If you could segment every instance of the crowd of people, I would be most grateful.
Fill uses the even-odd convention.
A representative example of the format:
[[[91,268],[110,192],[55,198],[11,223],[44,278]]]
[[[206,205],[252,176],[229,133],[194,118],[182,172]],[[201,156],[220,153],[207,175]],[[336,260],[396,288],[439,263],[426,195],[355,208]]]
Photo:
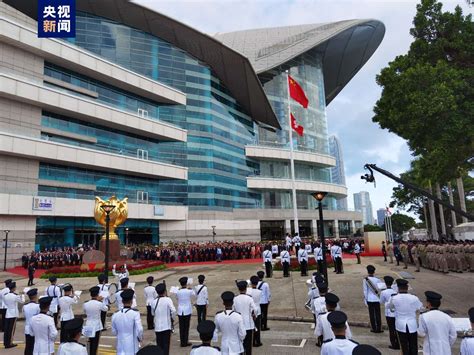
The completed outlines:
[[[47,248],[42,251],[36,252],[31,252],[31,254],[24,253],[21,259],[22,265],[26,270],[31,263],[35,269],[48,269],[54,267],[59,267],[77,265],[82,264],[83,255],[88,251],[94,249],[93,247],[67,247],[63,248],[53,248],[49,249]]]

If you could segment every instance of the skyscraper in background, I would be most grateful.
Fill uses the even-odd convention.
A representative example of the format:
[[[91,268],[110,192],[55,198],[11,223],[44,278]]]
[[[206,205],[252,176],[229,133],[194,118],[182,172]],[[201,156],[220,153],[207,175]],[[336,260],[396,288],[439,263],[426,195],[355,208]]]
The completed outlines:
[[[382,226],[385,222],[385,216],[386,210],[385,208],[381,208],[377,210],[377,225]]]
[[[354,198],[354,207],[356,211],[361,211],[363,215],[363,223],[364,225],[369,224],[373,224],[373,219],[372,204],[371,204],[369,192],[365,191],[361,191],[361,192],[353,194]]]
[[[346,186],[345,172],[344,165],[344,161],[341,142],[335,135],[329,137],[329,147],[330,155],[336,159],[336,165],[331,168],[331,178],[333,183],[342,185]],[[347,198],[343,198],[336,201],[336,205],[338,210],[348,210]]]

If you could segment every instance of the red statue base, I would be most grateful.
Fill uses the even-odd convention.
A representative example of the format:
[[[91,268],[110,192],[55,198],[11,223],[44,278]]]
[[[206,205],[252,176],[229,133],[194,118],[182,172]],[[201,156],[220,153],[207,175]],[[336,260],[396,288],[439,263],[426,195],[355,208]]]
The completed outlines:
[[[112,261],[118,261],[120,258],[120,240],[116,239],[109,239],[109,260]],[[105,239],[101,239],[99,243],[99,250],[103,252],[105,255],[105,249],[106,243]]]

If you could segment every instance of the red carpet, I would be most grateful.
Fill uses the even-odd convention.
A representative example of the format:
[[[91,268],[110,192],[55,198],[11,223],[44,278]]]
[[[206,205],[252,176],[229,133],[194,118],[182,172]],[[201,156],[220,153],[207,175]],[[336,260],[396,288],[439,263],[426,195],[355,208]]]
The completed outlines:
[[[17,267],[9,269],[6,271],[23,277],[28,278],[28,271],[22,267],[21,266],[17,266]],[[47,270],[43,269],[37,269],[34,274],[35,278],[38,278],[44,274]]]

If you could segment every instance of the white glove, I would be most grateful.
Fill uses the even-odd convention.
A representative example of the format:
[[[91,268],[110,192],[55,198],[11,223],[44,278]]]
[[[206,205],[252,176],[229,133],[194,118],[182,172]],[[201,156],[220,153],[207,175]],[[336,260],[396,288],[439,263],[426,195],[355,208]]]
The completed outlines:
[[[125,264],[124,263],[124,268],[127,269],[127,265]]]
[[[114,264],[113,267],[114,270],[116,268],[116,264]]]

